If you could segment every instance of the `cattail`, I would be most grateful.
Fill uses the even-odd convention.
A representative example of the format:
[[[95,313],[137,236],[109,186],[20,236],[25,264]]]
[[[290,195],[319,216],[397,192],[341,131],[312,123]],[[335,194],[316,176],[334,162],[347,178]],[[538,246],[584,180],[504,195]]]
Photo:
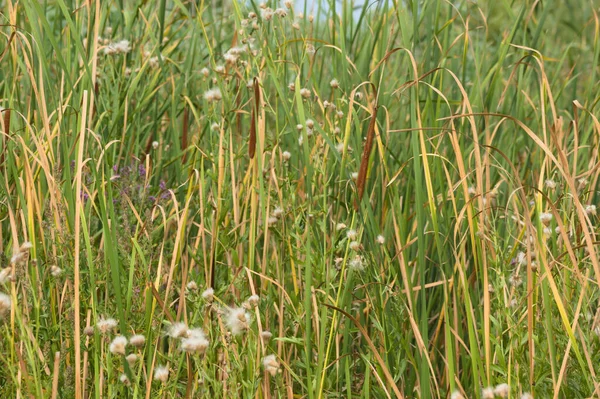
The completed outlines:
[[[346,235],[348,239],[352,241],[356,240],[356,239],[358,235],[357,231],[353,229],[351,229],[347,231]]]
[[[275,376],[279,371],[279,363],[276,358],[275,355],[269,355],[264,357],[262,361],[265,371],[269,373],[271,376]]]
[[[284,151],[282,154],[283,160],[286,162],[290,160],[291,158],[291,153],[288,151]]]
[[[140,348],[144,346],[145,344],[145,336],[140,334],[137,334],[130,337],[129,341],[131,345],[137,348]]]
[[[214,102],[219,101],[222,99],[222,95],[220,89],[218,88],[213,88],[211,89],[210,89],[204,93],[204,98],[209,102]]]
[[[300,91],[300,94],[303,98],[308,99],[311,97],[311,92],[310,90],[306,88],[302,88]]]
[[[181,322],[176,322],[170,326],[167,332],[167,335],[173,338],[179,338],[186,337],[188,334],[189,329],[187,325],[185,323]]]
[[[11,308],[11,298],[7,295],[1,292],[0,293],[0,318],[4,317],[6,314],[10,312]]]
[[[552,213],[546,212],[548,213],[541,213],[539,217],[541,222],[545,225],[547,226],[551,221],[553,218],[553,217]]]
[[[510,390],[509,384],[503,383],[498,385],[494,388],[494,394],[499,397],[504,398],[508,397]]]
[[[50,274],[54,277],[56,278],[62,275],[63,271],[61,268],[55,265],[53,265],[50,269]]]
[[[381,245],[385,244],[385,237],[381,234],[376,237],[376,242]]]
[[[495,398],[494,389],[493,387],[487,387],[482,389],[482,399],[493,399]]]
[[[168,379],[169,375],[169,371],[167,367],[163,366],[159,366],[155,369],[154,376],[154,380],[161,381],[159,382],[165,383]]]
[[[123,355],[125,355],[125,349],[127,345],[128,342],[126,337],[122,336],[118,336],[114,338],[109,347],[110,352],[114,354]]]
[[[127,356],[126,355],[126,360],[131,367],[133,367],[137,361],[138,360],[138,356],[137,355],[132,353]]]
[[[202,294],[201,293],[202,298],[208,302],[212,302],[214,299],[214,290],[213,288],[209,288],[205,290],[204,290]]]
[[[197,328],[188,331],[188,336],[181,339],[181,350],[187,353],[192,354],[197,354],[201,355],[204,354],[209,345],[209,342],[205,334],[201,329]]]
[[[118,324],[116,320],[111,318],[99,318],[101,319],[97,322],[96,326],[102,335],[105,335],[110,332],[116,328]]]
[[[233,335],[238,335],[245,332],[249,328],[249,324],[250,314],[246,312],[245,308],[234,308],[229,310],[226,319],[226,325]]]

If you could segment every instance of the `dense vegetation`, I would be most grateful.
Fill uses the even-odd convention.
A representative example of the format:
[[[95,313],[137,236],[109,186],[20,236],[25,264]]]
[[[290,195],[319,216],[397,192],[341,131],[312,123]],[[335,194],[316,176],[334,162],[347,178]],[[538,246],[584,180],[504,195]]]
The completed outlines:
[[[578,398],[600,396],[600,346],[598,213],[600,165],[600,7],[596,1],[496,1],[390,0],[355,5],[350,1],[313,3],[167,0],[152,1],[6,0],[1,2],[0,95],[2,108],[0,158],[0,397],[68,398],[293,397],[318,398],[484,398],[503,397]]]

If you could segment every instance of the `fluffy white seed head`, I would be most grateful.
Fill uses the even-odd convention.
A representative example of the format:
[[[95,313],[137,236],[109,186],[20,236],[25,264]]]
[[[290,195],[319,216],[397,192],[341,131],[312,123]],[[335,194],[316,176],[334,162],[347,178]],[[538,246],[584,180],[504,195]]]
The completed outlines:
[[[357,231],[353,229],[351,229],[346,232],[346,234],[347,238],[352,241],[356,240],[358,235]]]
[[[186,287],[189,291],[196,292],[198,290],[198,286],[196,282],[195,281],[191,281],[187,283]]]
[[[126,374],[122,373],[119,378],[120,382],[127,386],[131,385],[129,379]]]
[[[351,241],[349,245],[350,249],[354,251],[358,251],[360,248],[360,243],[356,241]]]
[[[140,334],[137,334],[130,337],[129,341],[132,346],[139,348],[143,347],[145,344],[145,336]]]
[[[385,237],[381,234],[376,237],[376,242],[381,245],[385,244]]]
[[[335,89],[339,88],[339,83],[337,79],[332,79],[330,82],[330,86]]]
[[[289,161],[291,158],[291,153],[288,151],[284,151],[282,154],[283,160],[285,161]]]
[[[251,295],[247,300],[247,302],[252,308],[258,306],[260,299],[261,298],[257,295]]]
[[[181,350],[187,353],[192,354],[196,354],[201,355],[205,353],[209,345],[209,342],[204,332],[200,328],[196,328],[188,331],[188,336],[181,339]]]
[[[204,98],[209,102],[216,102],[221,100],[222,96],[221,92],[219,88],[214,88],[207,90],[204,94]]]
[[[452,399],[464,399],[464,397],[460,391],[453,391],[450,397]]]
[[[102,335],[105,335],[110,332],[116,328],[118,324],[116,320],[112,318],[105,318],[101,317],[97,323],[96,326]]]
[[[545,182],[545,186],[549,189],[553,190],[554,189],[557,187],[557,183],[554,181],[550,179],[547,179]]]
[[[547,225],[552,221],[553,217],[552,213],[548,212],[543,212],[545,213],[541,213],[539,217],[540,217],[540,221],[545,225]]]
[[[340,231],[346,228],[347,227],[345,223],[337,223],[336,226],[336,231]]]
[[[493,399],[495,398],[494,389],[493,387],[486,387],[482,389],[482,399]]]
[[[225,320],[227,327],[233,335],[238,335],[244,333],[249,327],[250,315],[244,308],[240,307],[241,308],[235,308],[229,309]]]
[[[55,265],[53,265],[50,269],[50,274],[54,277],[58,277],[62,275],[63,271],[61,268]]]
[[[173,338],[180,338],[185,337],[188,335],[189,329],[187,325],[185,323],[181,322],[176,322],[170,326],[167,332],[167,335]]]
[[[154,380],[161,381],[159,382],[165,383],[167,382],[169,375],[169,371],[167,367],[163,366],[159,366],[155,369],[154,376]]]
[[[212,288],[206,288],[208,289],[204,290],[202,294],[201,293],[202,298],[208,302],[212,302],[214,299],[214,289]]]
[[[138,356],[137,355],[132,353],[127,356],[126,355],[126,360],[131,367],[133,367],[137,361],[138,360]]]
[[[279,363],[276,358],[275,355],[268,355],[264,357],[262,361],[264,369],[267,372],[272,376],[274,376],[278,373],[279,369]]]
[[[510,389],[509,385],[505,383],[502,383],[497,385],[494,389],[494,394],[499,397],[504,398],[508,397],[510,390]]]
[[[348,267],[352,270],[358,271],[362,271],[364,268],[364,261],[363,257],[359,255],[355,255],[348,263]]]
[[[12,268],[8,267],[4,268],[5,269],[0,270],[0,284],[4,284],[11,281],[12,279],[12,275],[11,277],[12,272]]]
[[[261,336],[261,338],[265,343],[269,341],[272,337],[272,333],[269,331],[265,330],[260,334]]]
[[[311,97],[311,92],[310,90],[306,88],[302,88],[300,91],[300,95],[304,98],[307,99]]]
[[[12,302],[10,297],[4,293],[0,292],[0,318],[2,318],[7,315],[10,311]]]
[[[116,355],[125,355],[125,351],[128,341],[126,337],[122,336],[116,336],[111,343],[109,348],[110,352]]]
[[[594,204],[590,205],[586,205],[585,208],[585,212],[589,215],[596,215],[597,213],[596,205],[592,205]]]

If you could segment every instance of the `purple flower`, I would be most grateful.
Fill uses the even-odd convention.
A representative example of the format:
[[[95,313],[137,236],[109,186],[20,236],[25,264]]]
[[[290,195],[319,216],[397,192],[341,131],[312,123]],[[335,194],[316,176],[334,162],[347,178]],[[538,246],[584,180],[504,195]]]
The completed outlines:
[[[148,199],[151,203],[155,203],[156,201],[156,197],[154,196],[149,196]]]
[[[161,196],[162,199],[167,199],[171,196],[170,195],[169,191],[166,191],[162,193]]]
[[[164,180],[161,180],[159,184],[159,186],[162,191],[166,190],[166,184]]]
[[[115,163],[115,166],[114,164],[112,168],[113,172],[117,173],[116,172],[118,171],[118,167]]]
[[[147,171],[144,165],[142,164],[140,164],[138,168],[138,170],[140,177],[144,177],[145,176]]]

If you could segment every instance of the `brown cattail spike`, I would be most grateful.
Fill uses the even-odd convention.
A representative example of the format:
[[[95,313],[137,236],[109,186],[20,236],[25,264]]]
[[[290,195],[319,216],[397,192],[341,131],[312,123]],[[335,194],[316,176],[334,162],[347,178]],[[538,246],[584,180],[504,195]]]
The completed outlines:
[[[363,195],[366,181],[366,177],[370,155],[372,149],[375,131],[376,120],[377,116],[378,106],[375,104],[369,126],[362,156],[362,158],[358,176],[357,178],[358,200],[355,204],[355,209],[358,210],[359,205]]]

